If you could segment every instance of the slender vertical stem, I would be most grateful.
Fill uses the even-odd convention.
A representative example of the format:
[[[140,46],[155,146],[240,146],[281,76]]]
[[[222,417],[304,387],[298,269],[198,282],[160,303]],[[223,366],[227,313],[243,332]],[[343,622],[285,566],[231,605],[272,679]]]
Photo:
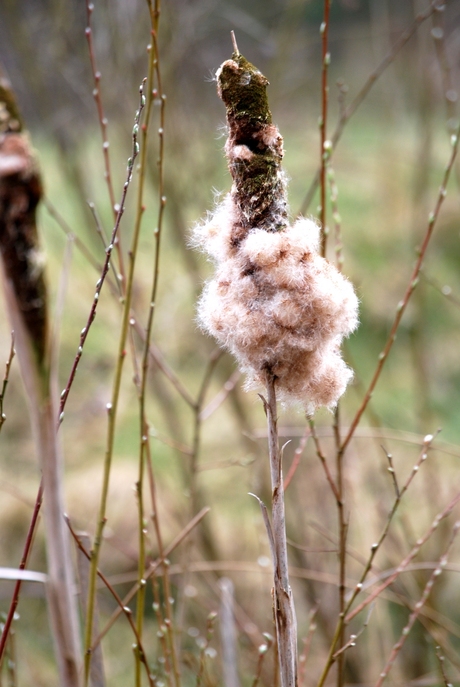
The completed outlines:
[[[146,532],[144,516],[143,490],[145,455],[145,445],[148,440],[146,429],[143,425],[141,429],[142,433],[141,440],[139,460],[139,475],[136,484],[136,489],[138,505],[138,519],[139,523],[138,528],[139,543],[138,566],[139,588],[136,601],[136,627],[139,637],[142,638],[143,632],[143,627],[146,584],[143,578],[145,569],[146,557],[146,547],[145,542]],[[135,658],[135,687],[141,687],[141,672],[142,666],[139,645],[133,647]]]
[[[268,369],[266,373],[267,399],[265,406],[268,428],[268,441],[272,490],[273,561],[274,567],[274,609],[279,659],[281,682],[281,687],[295,687],[297,683],[297,640],[296,621],[292,593],[289,583],[285,518],[284,493],[282,470],[282,457],[279,445],[277,423],[276,378]]]
[[[47,590],[50,617],[59,669],[61,687],[78,687],[80,683],[81,651],[78,614],[74,592],[75,583],[71,558],[69,537],[64,518],[63,463],[60,447],[56,431],[56,417],[55,404],[46,392],[34,412],[35,431],[43,478],[43,486],[45,494],[44,505],[44,516],[47,538],[47,551],[49,580]]]
[[[454,164],[457,155],[460,137],[460,125],[455,135],[451,137],[452,147],[450,157],[444,171],[434,209],[429,215],[427,228],[419,250],[417,259],[403,297],[397,306],[396,313],[385,346],[380,354],[374,374],[361,404],[352,421],[348,432],[341,446],[341,453],[345,451],[353,436],[363,414],[371,398],[385,363],[396,339],[396,334],[411,297],[417,285],[425,256],[443,203],[447,193],[447,186]]]
[[[364,100],[376,82],[394,60],[400,51],[408,42],[416,32],[421,24],[433,14],[438,6],[440,0],[433,0],[426,10],[416,16],[415,20],[407,30],[402,33],[392,46],[389,52],[376,68],[369,76],[361,89],[350,104],[342,110],[333,134],[330,138],[331,146],[328,152],[328,157],[331,157],[342,135],[346,125],[355,112]],[[321,165],[320,165],[306,193],[298,214],[305,215],[313,198],[320,181],[321,171]]]
[[[78,579],[80,590],[80,603],[83,616],[86,616],[86,605],[88,593],[89,567],[90,558],[87,554],[91,547],[91,540],[89,535],[85,532],[79,532],[77,541],[77,563]],[[90,679],[91,687],[106,687],[106,682],[102,651],[102,647],[99,645],[93,650],[90,674]],[[96,603],[93,619],[94,634],[98,635],[99,627],[99,610]],[[69,519],[67,519],[67,523],[72,534],[74,536]]]
[[[322,47],[322,83],[321,87],[322,101],[322,109],[320,121],[321,146],[320,153],[321,157],[320,170],[320,220],[322,229],[321,246],[321,255],[324,257],[326,253],[327,241],[326,218],[326,176],[328,156],[327,143],[327,126],[328,104],[328,95],[329,91],[328,82],[328,68],[330,61],[330,55],[328,51],[329,16],[331,0],[324,0],[324,17],[321,25]]]
[[[347,524],[344,518],[343,487],[342,455],[338,454],[337,468],[338,470],[338,487],[341,498],[337,503],[338,515],[339,543],[339,617],[342,619],[345,611],[345,594],[346,588],[345,584],[346,568],[346,555],[347,529]],[[343,686],[343,676],[345,653],[341,652],[338,657],[337,680],[337,687]],[[341,648],[345,640],[345,625],[341,622],[338,643]]]
[[[116,420],[124,360],[126,356],[126,342],[128,334],[135,269],[140,229],[144,208],[142,202],[145,176],[148,122],[152,107],[153,58],[150,54],[149,70],[146,89],[147,97],[147,109],[145,121],[142,127],[142,147],[140,151],[139,180],[138,193],[137,212],[129,257],[129,264],[116,368],[111,401],[107,406],[108,414],[107,438],[103,474],[103,483],[96,531],[91,556],[91,563],[85,636],[85,659],[84,686],[88,686],[91,657],[92,635],[94,604],[96,591],[97,569],[103,532],[106,521],[106,509],[108,494],[110,473],[114,448]],[[124,186],[124,193],[129,185],[133,164],[139,150],[137,139],[137,129],[146,98],[144,94],[144,83],[140,89],[140,105],[135,117],[135,130],[133,130],[133,152],[129,162],[129,177]],[[117,225],[123,205],[117,218]]]
[[[33,432],[33,438],[43,475],[43,489],[46,493],[44,518],[45,522],[48,571],[48,608],[59,672],[60,687],[79,687],[81,651],[73,573],[67,530],[64,523],[63,472],[63,458],[56,435],[55,408],[53,393],[54,351],[55,339],[50,332],[46,283],[43,270],[37,259],[40,249],[36,211],[42,195],[42,180],[29,140],[23,129],[11,86],[3,78],[0,83],[0,103],[5,113],[0,144],[0,157],[2,162],[13,159],[14,165],[2,163],[0,177],[0,208],[1,274],[7,308],[14,333],[14,340],[26,392]],[[40,490],[32,527],[29,531],[27,546],[29,546],[42,494]],[[1,393],[3,399],[8,373],[8,368]]]
[[[221,635],[223,678],[224,687],[240,687],[237,665],[237,643],[236,639],[237,635],[236,631],[233,607],[234,603],[234,587],[233,583],[229,578],[223,577],[219,582],[221,593],[220,627]],[[251,687],[255,687],[256,680]],[[264,657],[261,653],[260,657]]]
[[[108,122],[105,116],[103,106],[100,88],[101,74],[97,68],[96,61],[91,24],[91,18],[94,7],[93,3],[87,0],[86,4],[87,16],[87,26],[85,32],[88,44],[88,48],[94,84],[93,95],[96,104],[102,140],[102,148],[105,168],[104,175],[107,185],[108,192],[114,219],[115,221],[119,212],[116,203],[111,171],[108,134],[107,129]],[[123,283],[125,276],[125,272],[122,252],[119,235],[117,234],[114,241],[119,262],[119,270]]]
[[[347,525],[344,515],[343,465],[343,454],[340,450],[341,443],[340,430],[340,407],[337,405],[334,418],[334,432],[336,452],[337,488],[338,495],[337,502],[338,531],[339,547],[339,617],[343,618],[345,610],[345,594],[346,588],[345,584],[346,568],[346,551]],[[343,676],[345,657],[345,653],[341,652],[337,659],[337,687],[343,686]],[[342,622],[338,642],[340,647],[344,645],[345,629],[344,625]]]
[[[157,159],[158,179],[158,206],[157,225],[154,231],[155,253],[148,319],[145,334],[141,379],[139,394],[140,408],[141,438],[139,474],[139,513],[140,541],[139,576],[141,580],[145,569],[145,558],[143,526],[144,512],[142,497],[144,466],[147,467],[153,513],[152,517],[162,566],[162,575],[164,590],[165,622],[167,641],[165,645],[165,658],[171,657],[175,686],[179,687],[180,683],[179,663],[174,639],[169,572],[165,557],[156,500],[155,483],[148,440],[149,428],[146,412],[146,389],[151,348],[151,340],[159,280],[160,248],[166,198],[164,194],[164,134],[166,97],[163,93],[157,37],[158,33],[161,5],[159,0],[153,2],[147,0],[150,15],[152,43],[150,48],[153,58],[151,62],[152,75],[149,74],[149,82],[156,78],[157,94],[160,98],[160,125],[158,129],[158,155]],[[142,634],[142,617],[145,593],[145,587],[140,585],[137,604],[138,610],[138,632]],[[140,680],[140,664],[138,660],[136,669]],[[139,204],[143,200],[139,195]]]
[[[12,333],[10,351],[6,365],[2,388],[0,392],[0,432],[2,428],[5,421],[6,417],[4,413],[4,400],[9,380],[9,374],[12,362],[15,355],[14,338],[14,330]]]
[[[160,526],[157,504],[155,482],[149,445],[147,442],[146,447],[146,462],[152,507],[152,519],[156,535],[159,555],[157,559],[161,562],[164,602],[164,623],[162,622],[166,627],[166,633],[164,657],[166,661],[165,668],[171,658],[174,679],[176,687],[180,687],[180,678],[179,661],[176,648],[173,623],[173,615],[171,595],[171,588],[169,572],[169,566],[164,547]],[[158,581],[155,576],[153,581],[154,595],[158,590]],[[169,684],[173,684],[171,680]]]

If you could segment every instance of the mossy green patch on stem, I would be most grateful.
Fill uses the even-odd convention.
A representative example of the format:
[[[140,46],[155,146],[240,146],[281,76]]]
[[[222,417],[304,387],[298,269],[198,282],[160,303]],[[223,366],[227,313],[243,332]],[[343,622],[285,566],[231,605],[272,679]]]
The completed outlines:
[[[227,109],[228,138],[225,148],[229,169],[233,179],[232,195],[235,209],[234,228],[231,239],[233,247],[237,247],[251,229],[260,228],[270,232],[282,230],[288,226],[288,219],[285,180],[281,167],[281,162],[284,154],[282,137],[272,121],[272,117],[268,104],[266,88],[269,83],[265,76],[241,55],[234,52],[232,58],[223,63],[217,72],[218,92]]]
[[[218,83],[219,95],[227,107],[228,115],[238,118],[248,118],[254,122],[259,122],[263,124],[271,124],[272,116],[268,104],[266,87],[269,83],[265,76],[253,65],[241,55],[233,53],[232,59],[224,62],[218,73]]]

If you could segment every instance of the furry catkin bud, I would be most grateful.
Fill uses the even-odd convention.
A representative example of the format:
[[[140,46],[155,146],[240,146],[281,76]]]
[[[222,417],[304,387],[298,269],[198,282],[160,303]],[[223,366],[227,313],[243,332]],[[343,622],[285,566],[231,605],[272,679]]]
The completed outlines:
[[[40,176],[28,136],[23,131],[13,94],[6,80],[1,77],[0,82],[0,252],[2,258],[5,278],[11,283],[17,306],[31,339],[38,361],[42,362],[45,354],[47,339],[47,323],[46,290],[44,278],[42,254],[40,249],[36,221],[36,208],[42,195],[42,188]]]
[[[248,387],[264,385],[267,370],[275,376],[278,397],[286,401],[300,401],[309,413],[321,405],[333,408],[353,374],[341,357],[339,347],[342,339],[356,329],[358,302],[351,283],[330,263],[319,255],[319,228],[312,220],[301,218],[291,225],[288,220],[284,174],[281,169],[284,141],[273,123],[267,102],[265,77],[240,55],[234,53],[232,59],[225,62],[217,72],[218,92],[227,107],[228,138],[225,151],[233,181],[232,189],[207,222],[195,229],[195,242],[209,254],[216,264],[216,274],[205,288],[198,307],[200,325],[236,356],[241,367],[248,374]]]

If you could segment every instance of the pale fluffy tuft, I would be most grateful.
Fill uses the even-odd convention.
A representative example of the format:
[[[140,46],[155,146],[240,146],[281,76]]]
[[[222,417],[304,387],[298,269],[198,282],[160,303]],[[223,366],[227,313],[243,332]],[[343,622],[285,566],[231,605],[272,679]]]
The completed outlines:
[[[300,401],[309,413],[319,406],[334,407],[353,375],[341,357],[339,347],[344,336],[348,336],[357,326],[358,301],[351,284],[333,265],[319,255],[319,227],[311,220],[303,218],[279,232],[269,232],[259,228],[251,230],[236,245],[232,240],[235,218],[230,194],[206,223],[195,229],[195,243],[203,248],[217,264],[214,278],[206,285],[198,306],[198,315],[201,326],[236,356],[241,367],[248,375],[248,388],[263,386],[267,368],[275,375],[278,395],[285,402]]]

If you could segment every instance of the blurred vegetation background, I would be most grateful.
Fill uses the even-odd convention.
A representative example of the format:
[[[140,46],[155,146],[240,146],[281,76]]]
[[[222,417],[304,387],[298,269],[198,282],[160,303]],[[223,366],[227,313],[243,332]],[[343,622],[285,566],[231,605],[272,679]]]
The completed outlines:
[[[220,607],[219,578],[224,574],[234,580],[241,685],[251,684],[257,665],[257,647],[272,630],[268,544],[258,506],[247,494],[253,492],[270,502],[263,408],[255,393],[246,394],[229,355],[217,358],[214,344],[196,329],[195,301],[211,268],[188,245],[191,227],[215,204],[215,191],[229,191],[230,181],[222,151],[225,138],[225,112],[215,90],[214,71],[231,53],[230,31],[235,29],[239,50],[268,77],[270,108],[285,140],[285,168],[290,178],[290,201],[293,217],[302,207],[320,160],[319,139],[322,1],[318,0],[169,0],[162,5],[158,40],[163,93],[167,96],[165,130],[165,217],[162,236],[160,289],[155,316],[154,339],[160,365],[152,363],[148,404],[152,454],[164,540],[169,543],[203,505],[212,509],[194,534],[171,557],[178,627],[182,628],[184,684],[192,684],[207,613]],[[346,344],[346,357],[355,371],[355,381],[340,406],[340,421],[346,429],[360,404],[408,281],[450,153],[450,138],[457,128],[460,79],[460,1],[452,0],[422,24],[376,82],[348,124],[331,162],[337,186],[345,272],[355,284],[360,298],[360,328]],[[395,496],[384,451],[391,453],[402,484],[410,473],[425,434],[442,430],[389,535],[373,574],[395,567],[448,501],[457,479],[460,450],[460,236],[459,169],[458,162],[417,287],[373,399],[346,454],[345,473],[349,557],[346,583],[357,580],[372,543],[377,539]],[[104,176],[103,154],[86,38],[87,10],[84,1],[6,0],[0,4],[0,61],[14,88],[40,161],[48,199],[40,211],[52,304],[65,297],[60,334],[60,384],[63,389],[85,325],[99,274],[80,246],[100,265],[105,252],[93,214],[108,237],[114,221]],[[60,429],[65,449],[68,510],[75,527],[94,533],[106,436],[106,405],[110,400],[121,315],[119,299],[105,287]],[[337,620],[337,513],[312,441],[309,441],[287,495],[300,640],[308,635],[310,609],[318,607],[305,685],[315,684]],[[91,23],[104,110],[108,120],[112,179],[117,200],[121,198],[140,83],[146,74],[150,33],[147,6],[142,0],[95,1]],[[429,3],[424,0],[335,0],[330,9],[330,133],[346,105],[353,101],[374,70]],[[139,419],[131,359],[125,365],[102,566],[122,594],[136,578],[138,522],[134,490],[138,469]],[[0,565],[18,566],[39,478],[18,369],[13,365],[6,401],[0,453]],[[440,643],[457,680],[460,674],[459,555],[458,545],[451,570],[441,579],[394,672],[391,684],[442,684],[434,646]],[[423,550],[419,568],[403,575],[377,607],[356,648],[347,653],[346,684],[373,684],[404,625],[411,599],[419,597],[430,571],[422,566],[439,559],[449,535],[447,526]],[[36,585],[24,586],[16,629],[17,684],[50,685],[54,679],[43,592]],[[153,263],[153,240],[158,211],[158,106],[153,116],[147,192],[133,303],[137,325],[145,327]],[[120,619],[104,648],[109,685],[126,685],[132,672],[129,628]],[[307,424],[300,409],[281,409],[280,422],[287,470]],[[154,613],[149,606],[145,641],[160,684],[164,668],[156,648]],[[128,251],[136,206],[132,187],[121,227],[122,250]],[[332,415],[323,412],[315,420],[326,451],[333,456]],[[208,683],[219,684],[221,650],[216,632],[216,656],[209,652]],[[6,317],[0,321],[0,360],[6,361],[11,341]],[[31,569],[45,569],[40,532],[30,562]],[[202,406],[196,404],[213,355],[216,359]],[[212,412],[199,413],[219,395],[228,380],[225,402]],[[12,583],[0,582],[1,610],[8,609]],[[106,592],[101,594],[101,612],[106,617],[115,607]],[[272,685],[271,657],[260,680]],[[331,205],[329,258],[335,260]],[[149,531],[150,556],[158,552],[153,534]],[[317,194],[306,211],[317,215]],[[133,323],[135,348],[142,347]]]

